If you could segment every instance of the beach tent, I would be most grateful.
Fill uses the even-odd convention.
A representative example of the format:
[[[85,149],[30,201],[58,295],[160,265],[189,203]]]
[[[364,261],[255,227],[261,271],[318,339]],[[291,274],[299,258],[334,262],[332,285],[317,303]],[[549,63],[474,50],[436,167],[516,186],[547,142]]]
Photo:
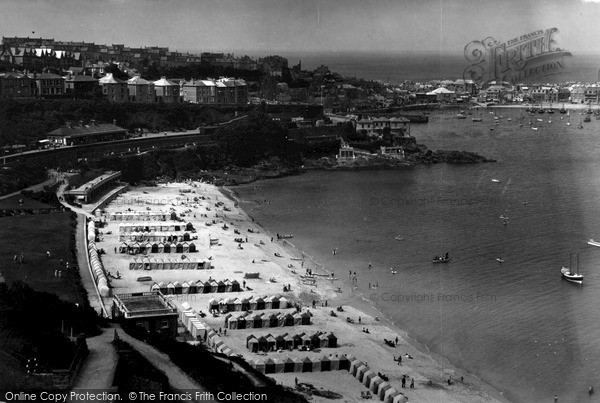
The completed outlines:
[[[306,358],[302,359],[302,372],[312,372],[313,364],[312,360],[308,357],[304,357]]]
[[[232,284],[230,280],[226,279],[223,283],[224,283],[224,292],[232,292]]]
[[[193,231],[194,227],[192,223],[190,222],[188,222],[185,227],[185,230],[188,231]]]
[[[194,253],[197,252],[197,248],[195,244],[192,241],[189,245],[189,251],[190,253]]]
[[[155,282],[152,286],[151,285],[150,291],[154,292],[155,291],[160,291],[160,287],[158,283]]]
[[[162,294],[166,294],[167,292],[167,284],[164,282],[159,282],[158,285]]]
[[[235,298],[234,303],[234,310],[237,311],[241,311],[242,309],[242,303],[241,299],[237,298]]]
[[[305,334],[298,334],[293,336],[293,347],[296,348],[303,345],[303,341],[302,336]]]
[[[179,253],[184,253],[184,247],[182,243],[177,243],[175,249],[176,253],[181,254]]]
[[[194,318],[195,319],[190,319],[190,329],[189,329],[192,336],[197,339],[202,339],[206,331],[204,326],[198,319]]]
[[[241,316],[237,318],[237,323],[238,329],[245,329],[246,327],[246,319],[243,317]]]
[[[232,314],[228,314],[224,316],[224,326],[227,327],[229,322],[233,319],[231,318],[236,319],[234,318],[233,318]]]
[[[288,357],[284,359],[283,363],[284,367],[283,372],[287,373],[296,371],[295,370],[295,364],[293,359],[289,357]]]
[[[254,335],[251,335],[247,337],[247,340],[246,345],[249,351],[250,350],[252,352],[258,352],[259,345],[258,340]]]
[[[279,308],[281,309],[285,309],[287,308],[289,303],[287,299],[284,297],[280,297],[279,300]]]
[[[157,243],[153,243],[151,246],[151,253],[158,253],[159,251],[158,245]]]
[[[285,339],[284,335],[278,335],[276,338],[276,349],[284,349],[285,347]]]
[[[160,262],[156,259],[154,258],[150,258],[152,259],[149,259],[150,264],[149,265],[150,270],[157,270],[161,268],[161,266],[160,268],[162,262]]]
[[[363,375],[362,384],[364,385],[368,388],[370,384],[372,379],[377,376],[377,374],[371,370],[369,370]]]
[[[119,253],[127,253],[128,251],[128,245],[124,242],[122,243],[121,243],[118,249]]]
[[[204,283],[203,281],[203,293],[211,293],[211,283],[209,281],[205,281]]]
[[[175,294],[175,285],[173,283],[169,283],[167,286],[167,293],[170,294]]]
[[[259,297],[257,298],[256,299],[256,310],[264,310],[265,308],[265,303],[263,298]]]
[[[226,305],[228,311],[233,311],[235,310],[235,306],[234,299],[232,298],[227,298],[224,300],[224,304]]]
[[[309,313],[305,312],[301,314],[301,324],[304,325],[310,325],[310,320],[311,316]]]
[[[302,371],[303,367],[304,363],[303,364],[303,359],[296,357],[294,359],[293,357],[294,363],[294,372],[304,372]],[[311,367],[312,369],[312,364]]]
[[[277,326],[279,327],[283,327],[285,325],[285,321],[284,317],[285,317],[284,313],[281,312],[277,314],[277,322],[278,322]]]
[[[182,238],[184,242],[189,242],[190,240],[190,234],[187,232],[184,233]],[[188,253],[189,251],[189,245],[187,245],[188,247]],[[184,243],[184,247],[186,246]]]
[[[328,347],[328,334],[324,333],[321,333],[319,336],[319,347],[321,348]]]
[[[389,384],[389,383],[384,381],[378,385],[377,391],[377,395],[381,401],[382,399],[383,401],[385,393],[387,390],[392,388]]]
[[[247,311],[250,310],[250,298],[245,297],[247,298],[241,298],[242,304],[241,310],[243,311]]]
[[[321,361],[320,359],[316,357],[315,357],[310,358],[310,359],[312,363],[312,372],[320,372],[321,370]]]
[[[269,333],[266,337],[268,351],[274,351],[276,348],[276,340],[274,336],[270,334]]]
[[[219,304],[215,299],[211,298],[208,302],[208,307],[209,311],[211,311],[219,308]]]
[[[294,318],[292,314],[288,313],[287,312],[284,316],[284,326],[293,326],[294,324]]]
[[[397,395],[393,397],[392,402],[393,403],[406,403],[408,402],[408,398],[401,393],[398,393]]]
[[[188,284],[189,290],[188,288],[188,293],[191,294],[195,294],[198,292],[198,288],[196,282],[194,281],[189,281]]]
[[[218,281],[217,284],[217,291],[218,293],[222,293],[225,292],[225,283],[222,281]]]
[[[394,397],[400,394],[397,390],[392,387],[389,388],[391,389],[387,389],[384,393],[383,402],[386,403],[392,403]]]
[[[302,323],[302,317],[299,313],[295,313],[293,316],[294,320],[294,325],[301,325]]]
[[[234,292],[238,292],[242,289],[240,289],[240,284],[236,280],[232,280],[234,281],[231,281],[231,291]]]
[[[354,376],[356,377],[357,372],[359,367],[363,366],[364,365],[360,360],[356,359],[354,360],[353,360],[349,368],[349,372]],[[340,358],[340,368],[341,366],[342,358],[341,360]]]
[[[311,346],[312,344],[313,348],[319,348],[320,346],[320,336],[321,336],[320,332],[315,332],[314,334],[310,336]]]
[[[265,372],[265,365],[263,361],[257,359],[255,362],[255,367],[258,372],[263,373]]]
[[[277,327],[279,326],[279,322],[278,315],[277,315],[274,313],[269,316],[269,327]]]
[[[145,253],[152,253],[152,251],[153,243],[149,242],[146,242],[145,245]]]
[[[274,309],[279,309],[280,307],[280,297],[276,296],[272,296],[271,299],[271,308]]]
[[[265,306],[264,309],[272,309],[272,302],[273,296],[270,296],[266,298],[265,297],[264,302]]]
[[[350,361],[346,356],[342,356],[341,358],[340,356],[339,366],[339,370],[349,370],[350,368]]]
[[[257,309],[257,305],[256,300],[254,297],[250,297],[252,298],[247,302],[249,303],[249,307],[248,310],[255,310]]]
[[[265,374],[270,374],[275,373],[275,362],[270,358],[268,358],[264,361],[265,365]]]
[[[204,291],[204,284],[201,280],[197,280],[199,281],[195,282],[195,293],[203,293]]]
[[[161,245],[163,246],[162,250],[163,248],[163,253],[170,253],[171,251],[171,247],[170,243],[167,242]]]
[[[307,334],[302,336],[302,345],[307,346],[312,346],[312,343],[311,336]]]
[[[218,284],[215,280],[211,280],[213,281],[210,281],[210,292],[213,293],[217,293],[218,291]]]
[[[322,356],[320,360],[321,362],[321,371],[329,371],[331,370],[330,365],[330,360],[326,355]]]
[[[369,369],[366,365],[363,364],[358,368],[355,376],[358,381],[362,383],[363,378],[365,374]]]
[[[189,253],[189,244],[186,242],[185,241],[182,245],[182,252],[185,253]],[[188,237],[189,239],[189,234]]]
[[[287,333],[284,335],[285,347],[287,349],[289,349],[294,347],[294,343],[293,338],[290,334],[289,336]]]
[[[261,315],[257,314],[253,316],[253,327],[256,328],[261,328],[262,326],[262,319]]]
[[[376,393],[378,387],[383,381],[384,383],[383,379],[378,376],[377,376],[373,378],[368,386],[370,390],[372,393]]]
[[[264,315],[261,315],[262,321],[262,327],[265,328],[269,328],[270,326],[270,316],[266,314],[262,314]]]
[[[189,294],[190,288],[190,284],[184,281],[181,286],[182,286],[182,294]]]
[[[266,337],[262,336],[261,336],[259,337],[258,338],[258,347],[260,351],[265,351],[268,349],[268,345]]]
[[[172,259],[172,269],[175,269],[180,270],[184,268],[184,266],[183,261],[174,259],[173,261]]]
[[[173,283],[174,293],[175,294],[182,294],[182,286],[180,282],[176,281]]]
[[[281,360],[277,358],[273,359],[275,367],[274,373],[283,373],[284,371],[284,362]]]
[[[329,333],[325,336],[327,337],[327,342],[326,346],[330,348],[337,348],[337,338],[333,333]]]
[[[338,357],[336,356],[332,356],[329,358],[330,362],[330,370],[332,371],[341,369],[339,367],[340,361]]]
[[[246,329],[250,329],[254,328],[254,321],[251,315],[246,315],[244,318],[246,322]]]
[[[134,254],[139,254],[140,252],[140,245],[136,242],[129,246]]]

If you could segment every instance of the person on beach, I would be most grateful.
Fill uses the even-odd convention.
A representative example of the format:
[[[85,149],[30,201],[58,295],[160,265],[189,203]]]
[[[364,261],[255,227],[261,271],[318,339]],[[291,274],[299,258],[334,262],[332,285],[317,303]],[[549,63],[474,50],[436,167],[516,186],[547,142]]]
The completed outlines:
[[[372,268],[372,264],[369,262],[368,266],[369,270]]]
[[[414,389],[414,378],[412,379],[411,380],[410,388],[413,389]]]
[[[403,375],[401,379],[401,384],[402,388],[405,388],[406,379],[406,375]]]
[[[398,345],[398,342],[399,340],[397,336],[395,339],[395,344]]]

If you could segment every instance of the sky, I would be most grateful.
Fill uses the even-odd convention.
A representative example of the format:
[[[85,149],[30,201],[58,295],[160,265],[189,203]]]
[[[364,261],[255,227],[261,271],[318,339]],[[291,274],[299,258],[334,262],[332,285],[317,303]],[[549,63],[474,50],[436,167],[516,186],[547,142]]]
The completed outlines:
[[[554,27],[559,28],[558,47],[574,52],[600,53],[600,47],[597,42],[600,35],[600,0],[0,0],[0,35],[5,36],[26,36],[50,38],[65,41],[86,41],[101,44],[124,44],[130,46],[167,46],[173,50],[194,51],[220,51],[264,55],[278,52],[383,52],[396,53],[413,52],[462,53],[466,43],[490,37],[502,42],[533,31]]]

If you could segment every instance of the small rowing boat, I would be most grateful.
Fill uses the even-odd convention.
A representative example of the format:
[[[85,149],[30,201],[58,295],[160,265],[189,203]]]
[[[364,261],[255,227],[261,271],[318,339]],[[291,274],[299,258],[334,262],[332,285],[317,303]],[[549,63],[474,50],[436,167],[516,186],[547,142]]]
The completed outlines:
[[[587,243],[590,245],[600,247],[600,242],[596,241],[595,241],[592,239],[590,239]]]

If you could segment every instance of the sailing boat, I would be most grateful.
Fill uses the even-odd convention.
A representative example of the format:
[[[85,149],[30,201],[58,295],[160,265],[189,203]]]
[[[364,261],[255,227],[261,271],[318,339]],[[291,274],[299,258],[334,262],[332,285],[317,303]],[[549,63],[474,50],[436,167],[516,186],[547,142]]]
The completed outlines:
[[[577,272],[573,272],[571,268],[572,254],[570,256],[570,263],[569,268],[563,267],[561,269],[561,274],[564,279],[570,282],[576,283],[582,285],[583,279],[583,275],[577,273]],[[577,271],[580,269],[578,269],[579,263],[579,258],[577,254]]]

